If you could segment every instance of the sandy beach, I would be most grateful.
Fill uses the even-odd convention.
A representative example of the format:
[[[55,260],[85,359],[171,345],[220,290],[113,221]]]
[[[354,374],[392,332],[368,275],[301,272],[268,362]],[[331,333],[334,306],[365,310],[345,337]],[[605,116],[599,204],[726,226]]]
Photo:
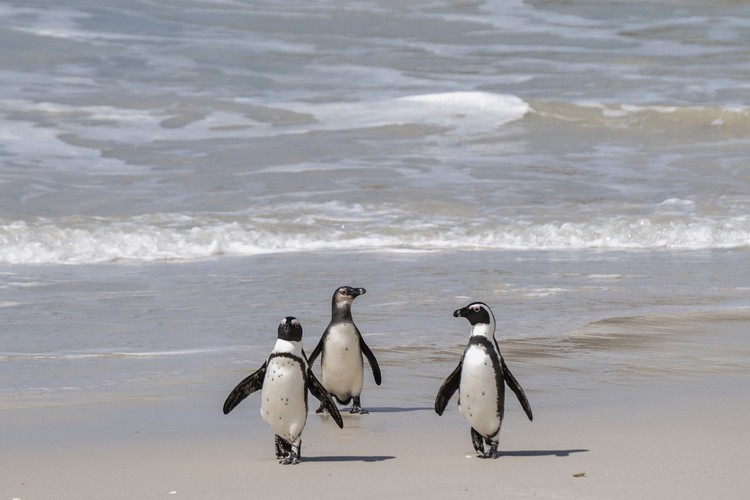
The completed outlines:
[[[529,422],[510,393],[497,460],[475,459],[467,426],[452,400],[442,418],[433,413],[432,402],[438,385],[456,364],[462,346],[443,350],[398,349],[378,352],[385,379],[380,388],[367,379],[363,403],[372,413],[364,416],[345,415],[345,428],[340,431],[327,417],[311,414],[303,436],[303,462],[296,466],[280,466],[273,457],[272,433],[258,416],[259,400],[251,397],[227,417],[219,411],[225,395],[244,373],[233,367],[200,376],[203,380],[127,396],[100,393],[59,400],[59,404],[5,404],[0,489],[6,499],[183,498],[199,499],[276,498],[301,494],[313,498],[412,498],[417,495],[441,498],[631,498],[744,498],[750,487],[750,433],[745,416],[750,410],[750,313],[744,309],[713,315],[613,319],[595,324],[564,338],[500,341],[505,357],[530,398],[536,420]]]

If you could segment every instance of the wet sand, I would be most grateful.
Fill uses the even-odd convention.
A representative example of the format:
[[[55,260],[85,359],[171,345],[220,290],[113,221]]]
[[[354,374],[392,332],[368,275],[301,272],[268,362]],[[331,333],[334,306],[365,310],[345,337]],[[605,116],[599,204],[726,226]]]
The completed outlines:
[[[745,421],[750,408],[750,311],[735,311],[679,317],[615,318],[598,322],[566,337],[500,341],[505,358],[528,394],[536,419],[529,423],[511,392],[506,399],[507,410],[497,460],[475,458],[467,425],[456,409],[455,398],[441,418],[431,409],[437,388],[459,360],[461,344],[445,349],[394,349],[377,351],[384,374],[384,385],[376,388],[368,372],[363,402],[372,412],[364,416],[345,415],[345,429],[339,430],[327,417],[311,414],[303,436],[303,463],[293,467],[279,465],[273,455],[273,436],[258,414],[259,399],[251,396],[228,416],[220,414],[224,396],[247,371],[232,366],[201,373],[200,382],[176,383],[157,392],[123,395],[94,394],[62,396],[56,403],[4,399],[2,411],[3,428],[0,485],[5,498],[112,498],[275,498],[301,494],[314,498],[412,498],[416,495],[443,498],[474,498],[492,495],[507,498],[743,498],[750,489],[750,429]]]

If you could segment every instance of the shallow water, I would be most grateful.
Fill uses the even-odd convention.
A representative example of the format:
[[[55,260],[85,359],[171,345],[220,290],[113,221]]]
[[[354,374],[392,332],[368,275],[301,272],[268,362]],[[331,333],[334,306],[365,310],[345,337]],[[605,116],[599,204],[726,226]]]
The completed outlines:
[[[625,317],[704,315],[746,307],[750,293],[744,276],[735,270],[747,268],[750,255],[743,251],[715,251],[699,253],[634,252],[488,252],[383,254],[371,252],[267,255],[178,264],[164,263],[130,265],[26,266],[5,271],[6,284],[0,291],[4,315],[4,346],[0,358],[5,374],[1,394],[6,402],[46,402],[146,394],[168,394],[170,389],[237,378],[261,364],[274,344],[278,321],[285,315],[294,315],[303,323],[305,347],[311,352],[330,317],[331,294],[340,283],[367,287],[367,293],[355,300],[354,318],[376,355],[403,364],[409,358],[423,368],[422,354],[451,365],[456,362],[470,330],[468,324],[452,316],[452,311],[472,300],[483,300],[492,306],[498,321],[497,339],[520,351],[509,363],[536,363],[535,354],[522,351],[526,343],[570,357],[570,362],[596,370],[566,339],[589,328],[606,333],[599,322]],[[619,344],[614,336],[610,347],[616,354]],[[654,332],[635,328],[635,334],[650,335]]]

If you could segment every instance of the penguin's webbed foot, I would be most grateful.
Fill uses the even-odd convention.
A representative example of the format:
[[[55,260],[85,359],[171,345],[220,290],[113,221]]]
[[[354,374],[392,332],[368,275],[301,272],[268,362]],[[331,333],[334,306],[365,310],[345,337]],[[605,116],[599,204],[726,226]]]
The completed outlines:
[[[490,439],[485,439],[485,443],[488,448],[484,452],[482,458],[489,459],[493,459],[497,458],[497,453],[498,443]]]
[[[290,444],[288,453],[284,459],[279,462],[280,464],[287,465],[295,465],[300,462],[301,454],[301,440],[296,444]]]
[[[472,443],[478,458],[487,459],[492,459],[496,458],[497,454],[498,442],[494,441],[493,438],[488,438],[483,436],[472,427],[471,430]]]
[[[478,457],[484,458],[484,443],[483,438],[472,426],[471,430],[472,444],[476,452]]]
[[[279,435],[275,435],[275,453],[277,459],[281,459],[287,457],[291,452],[291,445],[282,439]]]
[[[353,398],[353,402],[351,410],[350,409],[350,414],[369,414],[369,411],[363,408],[362,408],[361,404],[360,397],[356,396]]]
[[[284,458],[285,459],[279,461],[280,464],[285,465],[295,465],[299,464],[300,461],[298,456],[291,454]]]

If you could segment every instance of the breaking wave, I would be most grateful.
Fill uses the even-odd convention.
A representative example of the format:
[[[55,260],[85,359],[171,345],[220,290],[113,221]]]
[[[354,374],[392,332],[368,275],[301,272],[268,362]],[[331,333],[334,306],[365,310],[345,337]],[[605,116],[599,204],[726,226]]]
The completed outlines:
[[[186,261],[225,256],[238,256],[286,252],[344,250],[390,251],[553,250],[704,250],[750,247],[750,216],[737,216],[718,219],[704,218],[673,218],[620,216],[577,222],[539,222],[517,221],[494,218],[467,222],[464,218],[442,217],[421,222],[396,214],[373,214],[368,217],[364,209],[360,215],[346,220],[320,214],[296,220],[250,218],[230,220],[180,214],[161,214],[120,219],[92,218],[0,222],[0,262],[11,264],[89,264],[119,261],[145,262],[154,261]]]

